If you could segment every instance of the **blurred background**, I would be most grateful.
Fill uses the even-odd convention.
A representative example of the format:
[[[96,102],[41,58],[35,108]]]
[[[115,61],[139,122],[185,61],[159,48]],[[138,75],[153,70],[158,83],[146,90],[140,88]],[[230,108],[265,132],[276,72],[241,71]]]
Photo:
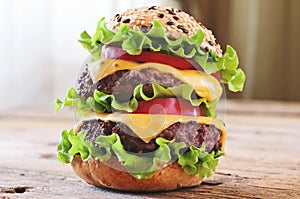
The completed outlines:
[[[0,75],[0,109],[7,109],[13,107],[47,107],[51,108],[56,97],[63,98],[68,88],[73,86],[78,72],[88,55],[77,41],[81,32],[86,30],[93,35],[98,21],[103,15],[110,19],[117,13],[124,11],[128,8],[150,5],[159,5],[180,8],[192,15],[213,31],[223,49],[230,43],[238,52],[240,60],[240,67],[245,70],[247,77],[244,93],[226,95],[231,98],[281,100],[300,101],[300,68],[298,58],[298,47],[300,43],[300,0],[187,0],[183,1],[169,0],[112,0],[108,1],[90,0],[25,0],[0,0],[0,58],[1,62]]]

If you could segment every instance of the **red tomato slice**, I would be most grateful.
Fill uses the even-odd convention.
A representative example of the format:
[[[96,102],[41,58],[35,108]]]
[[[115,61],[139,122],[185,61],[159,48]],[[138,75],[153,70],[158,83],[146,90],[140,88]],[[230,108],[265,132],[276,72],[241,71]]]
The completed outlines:
[[[199,68],[198,64],[195,62],[191,60],[187,60],[183,58],[169,55],[160,53],[156,53],[144,51],[139,55],[131,55],[129,54],[125,51],[120,48],[105,45],[104,47],[103,45],[101,57],[103,58],[114,59],[121,59],[138,62],[154,62],[169,65],[182,70],[188,70],[192,69]]]
[[[202,68],[197,64],[197,63],[192,60],[188,60],[183,58],[169,55],[160,53],[156,53],[144,51],[139,55],[131,55],[127,53],[127,52],[120,48],[111,46],[104,45],[102,49],[101,56],[102,58],[115,59],[120,59],[138,62],[154,62],[169,65],[181,70],[198,70]],[[210,74],[213,76],[220,81],[221,81],[222,78],[220,72],[215,72],[217,73]]]
[[[181,99],[175,98],[159,98],[148,101],[139,101],[137,110],[132,113],[149,114],[172,114],[176,115],[193,116],[203,116],[205,115],[204,106],[192,106],[189,101]]]

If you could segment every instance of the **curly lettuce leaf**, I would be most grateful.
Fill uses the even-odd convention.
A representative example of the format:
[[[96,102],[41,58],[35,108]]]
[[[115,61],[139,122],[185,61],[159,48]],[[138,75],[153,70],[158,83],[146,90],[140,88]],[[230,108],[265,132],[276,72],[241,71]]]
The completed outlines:
[[[153,92],[153,96],[149,97],[143,92],[143,85],[141,84],[136,86],[133,92],[133,96],[129,102],[123,103],[118,102],[114,95],[109,95],[99,91],[95,89],[94,96],[94,100],[100,104],[111,102],[112,108],[119,110],[123,110],[128,112],[132,112],[136,110],[138,106],[138,100],[150,101],[156,98],[170,98],[175,97],[184,99],[188,101],[194,106],[200,106],[200,104],[204,103],[207,110],[208,116],[216,117],[216,107],[217,103],[215,101],[211,102],[207,102],[206,98],[194,99],[193,94],[194,90],[192,86],[188,84],[182,84],[176,87],[165,88],[158,84],[152,84]]]
[[[173,97],[180,98],[187,100],[194,106],[200,106],[202,103],[205,104],[206,112],[206,116],[216,117],[216,111],[217,101],[209,102],[204,98],[197,99],[193,98],[193,94],[194,90],[192,86],[188,84],[182,84],[176,87],[165,88],[158,84],[152,84],[153,92],[153,96],[149,97],[143,92],[143,85],[141,84],[136,86],[133,92],[133,97],[127,102],[120,103],[115,97],[114,95],[110,95],[96,90],[95,89],[93,97],[89,97],[86,101],[81,98],[76,92],[74,88],[69,89],[67,95],[63,101],[56,99],[55,103],[56,111],[64,108],[65,107],[72,106],[74,107],[78,117],[81,118],[86,112],[94,111],[102,113],[107,112],[111,112],[112,108],[129,112],[133,112],[137,109],[138,105],[138,100],[142,100],[147,101],[152,100],[156,98],[169,98]]]
[[[190,150],[186,152],[179,156],[178,162],[182,167],[185,171],[186,173],[191,174],[199,174],[199,178],[210,177],[215,171],[216,167],[218,164],[218,160],[217,158],[225,154],[223,153],[225,152],[220,151],[209,153],[205,151],[205,147],[204,142],[200,148],[193,146],[190,147]]]
[[[237,92],[238,91],[242,91],[243,89],[244,83],[246,79],[245,73],[239,68],[237,68],[239,63],[238,57],[236,52],[232,47],[228,45],[225,53],[222,58],[217,58],[218,62],[216,62],[221,73],[222,77],[222,82],[229,85],[228,86],[229,90]]]
[[[103,44],[92,45],[92,37],[85,31],[81,33],[80,38],[78,41],[86,50],[88,50],[94,58],[95,59],[97,60],[100,59],[101,51],[101,47],[102,49]]]
[[[61,134],[61,141],[57,147],[57,156],[60,162],[65,163],[70,163],[71,157],[69,153],[69,151],[72,146],[71,141],[70,143],[68,135],[74,135],[73,129],[72,128],[69,132],[66,130],[64,130]]]
[[[81,35],[79,41],[85,49],[86,49],[91,53],[95,60],[99,60],[101,53],[101,49],[103,45],[109,45],[119,47],[121,48],[131,55],[139,55],[144,49],[156,52],[178,56],[187,59],[193,60],[201,66],[205,72],[211,74],[220,71],[223,77],[223,83],[228,84],[229,90],[236,92],[242,90],[245,79],[245,75],[241,69],[237,69],[239,63],[236,51],[228,44],[225,54],[220,58],[211,50],[207,52],[200,47],[204,39],[204,34],[200,29],[191,38],[184,35],[175,41],[168,38],[164,28],[160,22],[155,20],[153,21],[152,26],[149,32],[145,33],[138,29],[133,30],[129,30],[128,24],[122,24],[116,33],[108,29],[105,22],[105,18],[101,18],[98,23],[96,31],[92,38],[85,30]]]
[[[103,104],[105,103],[100,104],[95,101],[93,97],[90,97],[86,100],[82,99],[77,93],[75,89],[74,88],[70,88],[67,93],[66,97],[62,100],[61,100],[57,98],[54,103],[54,104],[56,111],[56,112],[66,107],[74,107],[75,110],[77,114],[77,117],[81,118],[84,115],[88,112],[93,111],[100,112],[102,113],[106,111],[111,111],[110,106],[110,104]]]
[[[57,148],[58,155],[58,159],[63,163],[70,163],[74,155],[79,154],[80,154],[81,158],[85,161],[92,157],[101,161],[106,161],[110,159],[112,155],[111,150],[111,144],[114,140],[110,137],[106,137],[104,141],[100,139],[99,140],[98,142],[101,143],[102,148],[96,147],[92,142],[88,141],[85,140],[86,134],[86,132],[82,131],[75,135],[75,134],[72,128],[69,132],[65,129],[62,133],[62,138]]]
[[[184,154],[179,152],[188,148],[184,142],[175,142],[174,140],[170,141],[163,138],[157,138],[156,141],[159,147],[154,152],[141,155],[127,152],[121,142],[120,137],[116,134],[112,134],[109,136],[98,136],[95,143],[102,147],[97,147],[89,141],[85,140],[86,132],[82,131],[75,135],[73,130],[67,131],[66,130],[62,132],[62,138],[57,148],[58,158],[62,163],[70,163],[74,155],[79,154],[84,162],[91,158],[104,162],[115,156],[120,163],[131,175],[139,179],[150,178],[154,172],[158,170],[161,163],[167,163],[171,161],[177,160],[187,174],[197,174],[198,172],[200,178],[212,176],[218,163],[218,157],[224,154],[224,153],[220,151],[209,153],[205,152],[205,148],[204,143],[200,149],[192,145]]]
[[[223,78],[223,82],[226,82],[228,85],[229,90],[242,91],[244,86],[243,82],[245,82],[246,78],[245,73],[240,69],[239,69],[231,71],[221,70],[221,73]]]
[[[153,153],[146,154],[142,155],[138,155],[130,153],[124,150],[124,148],[118,135],[116,134],[111,134],[116,137],[116,142],[112,145],[112,149],[114,153],[117,157],[119,161],[126,169],[130,174],[139,179],[143,178],[147,178],[151,177],[154,172],[158,169],[158,163],[167,163],[172,160],[171,159],[171,150],[168,144],[173,142],[175,141],[169,141],[162,138],[160,138],[156,139],[156,142],[159,146],[157,150]]]

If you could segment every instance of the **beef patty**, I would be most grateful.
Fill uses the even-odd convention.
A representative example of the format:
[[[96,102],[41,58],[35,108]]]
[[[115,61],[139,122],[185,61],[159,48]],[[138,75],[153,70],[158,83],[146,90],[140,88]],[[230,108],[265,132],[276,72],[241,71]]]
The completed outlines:
[[[87,65],[86,67],[80,76],[77,81],[77,91],[83,99],[93,96],[95,89],[107,94],[114,94],[114,95],[118,101],[123,102],[129,101],[132,96],[133,91],[136,86],[140,84],[145,85],[143,90],[147,96],[153,96],[153,91],[150,84],[157,83],[166,88],[178,86],[183,83],[172,75],[167,73],[163,73],[153,68],[148,68],[140,70],[123,70],[119,71],[100,80],[95,83],[93,83],[90,72]]]
[[[177,122],[161,132],[161,133],[157,136],[168,140],[172,140],[174,139],[179,142],[185,142],[187,146],[192,146],[201,147],[204,142],[208,153],[214,150],[218,150],[222,147],[221,136],[221,131],[213,125],[209,125],[199,124],[193,121],[191,121],[187,123],[181,123]],[[79,131],[83,131],[83,130],[87,132],[86,140],[89,140],[97,146],[101,148],[100,146],[95,143],[97,137],[100,135],[108,136],[114,133],[118,134],[120,138],[125,150],[129,152],[140,153],[145,153],[155,151],[158,147],[155,141],[156,138],[152,139],[149,143],[146,143],[134,134],[131,129],[122,123],[118,123],[109,121],[103,121],[95,119],[95,120],[84,121]]]

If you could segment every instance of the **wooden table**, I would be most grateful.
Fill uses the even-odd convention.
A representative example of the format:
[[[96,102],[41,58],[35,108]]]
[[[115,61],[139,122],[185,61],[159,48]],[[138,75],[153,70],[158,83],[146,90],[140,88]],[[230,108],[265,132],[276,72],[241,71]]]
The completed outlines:
[[[145,194],[128,193],[98,188],[89,185],[81,181],[73,172],[70,166],[61,164],[56,158],[56,146],[60,138],[60,131],[73,125],[72,115],[68,109],[54,116],[52,110],[32,110],[24,109],[5,111],[0,112],[0,198],[111,198],[212,198],[300,198],[300,103],[273,102],[267,101],[231,101],[227,100],[227,115],[225,121],[227,125],[228,135],[226,146],[227,156],[221,158],[216,174],[211,179],[206,179],[202,185],[192,188],[182,189],[177,191]]]

